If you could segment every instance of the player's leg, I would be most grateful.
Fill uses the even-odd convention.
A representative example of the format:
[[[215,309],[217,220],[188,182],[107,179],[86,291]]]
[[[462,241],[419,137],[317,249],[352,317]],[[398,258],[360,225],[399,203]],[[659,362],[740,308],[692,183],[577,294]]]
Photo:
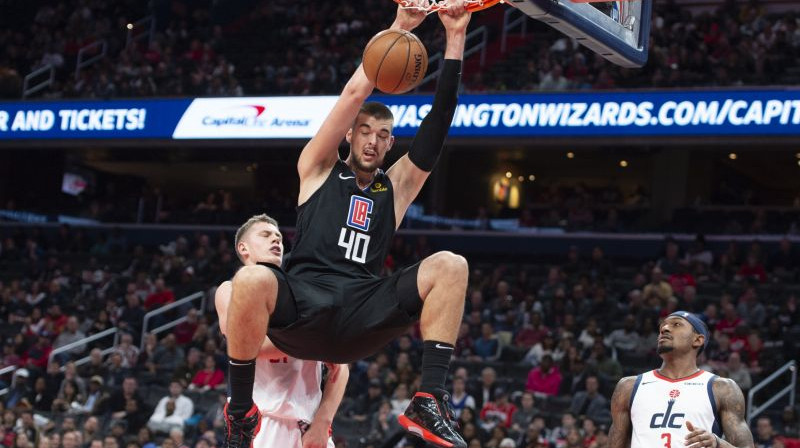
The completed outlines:
[[[464,258],[451,252],[438,252],[423,260],[419,267],[417,275],[417,286],[419,298],[423,300],[420,323],[424,343],[422,367],[422,382],[420,392],[415,395],[405,413],[399,417],[400,424],[409,431],[421,436],[427,441],[443,447],[466,447],[466,443],[454,429],[448,403],[449,397],[445,389],[445,383],[459,327],[462,319],[468,279],[468,265]]]
[[[228,427],[227,448],[249,448],[253,437],[258,434],[261,422],[259,412],[252,399],[256,360],[268,326],[270,316],[274,311],[278,293],[278,280],[274,272],[265,266],[255,265],[242,267],[232,279],[232,294],[227,313],[227,351],[229,359],[229,373],[231,399],[225,410]]]
[[[463,316],[468,277],[468,266],[465,258],[450,252],[437,252],[422,261],[419,268],[417,280],[420,297],[423,301],[420,323],[422,335],[425,344],[423,359],[422,391],[433,393],[435,388],[444,389],[450,360]]]

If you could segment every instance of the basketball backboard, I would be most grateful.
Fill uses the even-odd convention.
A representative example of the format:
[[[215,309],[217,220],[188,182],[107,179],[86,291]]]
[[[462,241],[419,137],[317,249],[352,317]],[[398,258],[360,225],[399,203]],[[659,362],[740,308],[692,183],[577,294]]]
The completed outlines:
[[[531,17],[544,22],[579,41],[583,45],[596,52],[615,64],[626,67],[641,67],[646,63],[647,57],[652,5],[652,0],[636,0],[622,1],[578,2],[570,0],[504,0],[507,4],[512,5]]]

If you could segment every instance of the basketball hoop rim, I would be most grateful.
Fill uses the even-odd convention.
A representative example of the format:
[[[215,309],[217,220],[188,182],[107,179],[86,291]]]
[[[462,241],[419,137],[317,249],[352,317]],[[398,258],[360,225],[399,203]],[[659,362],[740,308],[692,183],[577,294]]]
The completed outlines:
[[[418,4],[414,4],[412,0],[393,0],[405,9],[415,9],[423,11],[427,14],[429,14],[448,8],[447,0],[438,1],[434,0],[423,0]],[[475,12],[483,10],[503,2],[503,0],[467,0],[468,5],[466,9],[470,12]]]

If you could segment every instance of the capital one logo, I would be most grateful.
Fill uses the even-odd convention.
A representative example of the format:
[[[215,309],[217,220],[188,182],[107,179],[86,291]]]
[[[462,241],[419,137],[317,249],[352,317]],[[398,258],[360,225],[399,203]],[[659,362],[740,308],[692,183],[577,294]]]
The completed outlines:
[[[650,428],[668,428],[679,429],[682,427],[685,417],[685,413],[671,413],[676,399],[680,392],[676,390],[669,393],[671,398],[668,402],[668,405],[665,412],[653,414],[650,423]]]

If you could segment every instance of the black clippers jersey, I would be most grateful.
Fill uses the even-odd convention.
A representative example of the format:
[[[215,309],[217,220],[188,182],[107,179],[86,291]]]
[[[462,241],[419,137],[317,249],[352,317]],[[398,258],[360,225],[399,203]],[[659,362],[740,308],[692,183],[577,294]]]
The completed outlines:
[[[360,278],[377,276],[382,268],[395,231],[395,217],[392,185],[387,175],[380,169],[371,185],[363,190],[358,187],[353,173],[342,160],[338,160],[323,184],[304,204],[299,207],[293,248],[285,265],[286,272],[292,275],[300,275],[339,274]]]

